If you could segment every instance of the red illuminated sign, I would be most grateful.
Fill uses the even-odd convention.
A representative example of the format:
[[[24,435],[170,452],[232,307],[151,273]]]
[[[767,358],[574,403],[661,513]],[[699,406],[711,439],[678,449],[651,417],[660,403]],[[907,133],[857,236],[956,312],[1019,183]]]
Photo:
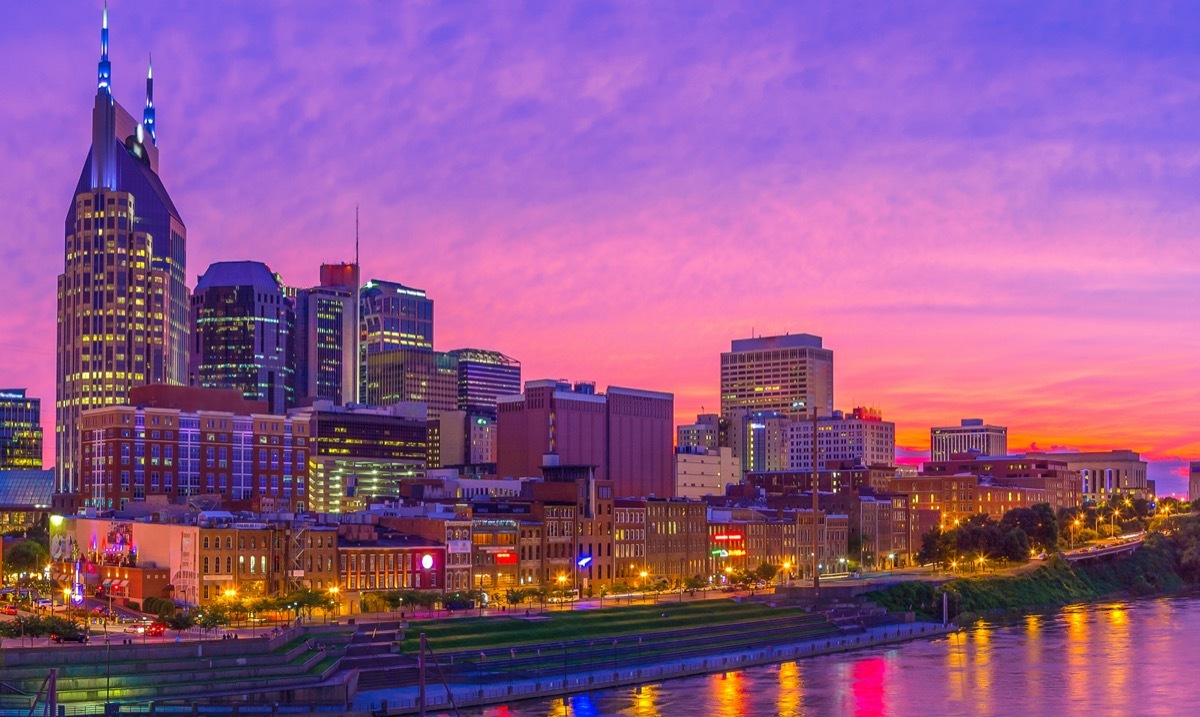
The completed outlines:
[[[517,554],[512,552],[499,552],[495,554],[495,564],[500,565],[512,565],[517,564],[518,561]]]
[[[742,540],[743,536],[740,534],[718,534],[713,536],[714,541],[735,541]]]

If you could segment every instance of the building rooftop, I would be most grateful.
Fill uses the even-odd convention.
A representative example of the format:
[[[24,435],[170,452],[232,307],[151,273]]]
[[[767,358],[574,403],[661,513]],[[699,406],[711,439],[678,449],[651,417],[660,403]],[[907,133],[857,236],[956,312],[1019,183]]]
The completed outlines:
[[[195,288],[196,292],[218,287],[251,286],[272,291],[280,291],[282,284],[278,277],[264,263],[253,261],[231,261],[214,263],[199,277]]]
[[[11,508],[49,508],[54,490],[54,470],[16,470],[0,471],[0,507]]]
[[[787,334],[776,336],[759,337],[731,340],[731,352],[743,352],[789,348],[823,348],[822,338],[818,336],[809,334]]]

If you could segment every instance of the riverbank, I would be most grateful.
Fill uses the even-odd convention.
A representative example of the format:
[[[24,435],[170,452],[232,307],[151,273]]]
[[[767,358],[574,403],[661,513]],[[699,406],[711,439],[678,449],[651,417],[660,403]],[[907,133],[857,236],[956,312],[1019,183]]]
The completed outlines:
[[[430,709],[478,707],[589,692],[692,676],[716,673],[781,662],[939,636],[955,631],[956,627],[930,623],[907,623],[869,628],[861,633],[738,651],[730,653],[689,658],[631,668],[603,669],[567,673],[561,676],[514,681],[503,685],[437,684],[432,674],[426,694],[426,707]],[[417,687],[362,691],[354,699],[352,710],[346,713],[358,717],[413,714],[419,710]]]
[[[1016,576],[959,578],[937,586],[926,583],[910,582],[897,584],[862,595],[891,611],[911,610],[928,619],[941,619],[944,595],[951,618],[963,622],[986,615],[1058,608],[1069,604],[1088,602],[1118,596],[1140,597],[1173,594],[1194,587],[1181,559],[1187,536],[1149,535],[1141,548],[1128,557],[1087,565],[1073,565],[1056,556],[1033,571]]]

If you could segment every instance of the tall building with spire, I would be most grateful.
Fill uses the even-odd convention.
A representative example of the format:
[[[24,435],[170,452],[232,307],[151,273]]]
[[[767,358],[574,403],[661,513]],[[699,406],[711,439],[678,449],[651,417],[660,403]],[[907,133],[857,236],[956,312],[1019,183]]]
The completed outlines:
[[[91,146],[65,218],[64,269],[58,280],[56,415],[56,478],[59,507],[72,508],[80,491],[80,415],[86,410],[127,401],[130,388],[145,384],[183,384],[187,381],[189,292],[185,282],[186,227],[160,178],[152,74],[148,69],[145,106],[140,123],[114,99],[111,66],[108,57],[109,30],[106,7],[101,30],[101,52],[93,110]]]

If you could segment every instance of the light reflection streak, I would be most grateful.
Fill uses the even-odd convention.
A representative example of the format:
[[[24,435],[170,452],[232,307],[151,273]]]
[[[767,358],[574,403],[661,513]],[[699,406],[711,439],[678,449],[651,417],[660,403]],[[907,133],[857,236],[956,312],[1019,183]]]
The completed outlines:
[[[782,717],[792,717],[800,714],[800,707],[803,695],[799,664],[795,662],[787,662],[779,665],[778,676],[778,697],[776,707],[778,715]]]
[[[712,690],[715,694],[711,704],[714,710],[710,713],[716,717],[740,717],[747,714],[746,706],[743,702],[745,698],[744,691],[744,673],[737,671],[714,675],[710,681]]]
[[[660,685],[653,684],[642,686],[641,690],[636,694],[634,703],[635,707],[634,713],[635,717],[659,717],[660,713],[658,707]]]

